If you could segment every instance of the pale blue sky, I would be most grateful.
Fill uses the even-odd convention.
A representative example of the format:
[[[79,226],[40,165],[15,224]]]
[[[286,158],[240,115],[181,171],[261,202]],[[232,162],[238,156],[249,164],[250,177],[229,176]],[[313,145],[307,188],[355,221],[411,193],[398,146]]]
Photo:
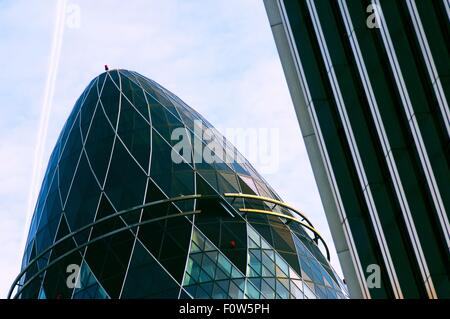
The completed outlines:
[[[60,61],[44,154],[45,163],[74,103],[90,80],[103,71],[103,65],[134,70],[155,80],[176,94],[216,126],[222,128],[278,128],[280,133],[279,169],[275,172],[262,175],[285,201],[305,211],[331,248],[333,266],[340,273],[340,269],[315,183],[264,8],[262,0],[167,0],[163,1],[135,0],[124,1],[116,0],[89,1],[85,0],[67,0],[68,5],[75,4],[80,10],[81,23],[78,28],[65,27]],[[13,278],[18,274],[23,250],[22,244],[27,216],[27,204],[33,165],[34,151],[49,64],[57,0],[0,0],[0,59],[2,63],[0,78],[0,297],[5,297]],[[259,163],[253,163],[257,170]]]

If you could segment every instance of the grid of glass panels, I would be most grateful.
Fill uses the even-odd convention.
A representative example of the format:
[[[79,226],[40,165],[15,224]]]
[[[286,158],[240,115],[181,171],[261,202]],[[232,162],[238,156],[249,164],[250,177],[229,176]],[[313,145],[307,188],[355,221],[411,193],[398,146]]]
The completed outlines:
[[[201,120],[204,128],[212,128],[217,139],[225,140],[204,118],[173,94],[155,82],[136,73],[125,70],[112,70],[102,74],[92,81],[77,101],[61,133],[50,159],[32,220],[22,266],[25,270],[20,280],[20,298],[311,298],[315,297],[332,298],[345,296],[345,287],[340,285],[316,245],[301,228],[295,231],[300,234],[298,254],[302,269],[301,275],[277,251],[277,245],[272,245],[258,233],[237,210],[243,207],[270,209],[266,204],[221,197],[226,192],[245,193],[280,199],[275,192],[233,146],[227,142],[223,147],[238,155],[238,161],[227,163],[197,163],[188,161],[185,154],[179,154],[182,163],[173,163],[171,156],[175,142],[170,137],[174,128],[184,128],[190,137],[191,144],[197,141],[205,148],[210,147],[194,129],[194,120]],[[115,214],[132,207],[178,196],[195,194],[214,195],[231,205],[225,209],[216,202],[186,201],[138,210],[119,216]],[[70,288],[66,286],[68,264],[80,265],[80,288]],[[135,224],[155,218],[201,209],[201,216],[166,219],[142,225]],[[110,216],[108,221],[78,232],[82,227]],[[297,237],[284,225],[284,235],[292,241]],[[275,223],[266,218],[260,221],[270,229]],[[72,234],[76,234],[61,243],[57,241]],[[334,295],[328,292],[329,287],[338,292]]]
[[[212,242],[202,235],[198,229],[194,228],[193,232],[190,252],[183,283],[187,292],[192,296],[196,298],[202,298],[225,299],[230,298],[237,299],[241,299],[248,295],[245,294],[245,276],[237,267],[232,264],[228,258],[224,255],[214,246]]]
[[[300,277],[288,263],[250,226],[247,227],[248,235],[248,259],[247,276],[252,283],[268,298],[273,299],[298,299],[309,298],[316,298],[315,294],[309,292],[303,294],[303,284]]]

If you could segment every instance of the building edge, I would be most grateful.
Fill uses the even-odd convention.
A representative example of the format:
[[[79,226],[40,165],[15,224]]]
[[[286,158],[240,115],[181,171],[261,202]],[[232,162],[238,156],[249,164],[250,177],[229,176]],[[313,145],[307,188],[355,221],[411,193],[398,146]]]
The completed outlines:
[[[320,150],[317,134],[313,126],[310,116],[308,112],[306,100],[295,64],[294,58],[295,54],[292,52],[286,32],[286,27],[282,18],[282,14],[278,0],[264,0],[264,4],[270,25],[285,76],[287,84],[295,110],[314,176],[330,230],[347,287],[351,298],[359,299],[364,298],[370,298],[368,291],[363,278],[359,275],[355,265],[355,260],[349,247],[346,238],[345,229],[343,225],[345,221],[341,222],[340,216],[337,203],[327,176],[327,170],[325,164],[325,160]]]

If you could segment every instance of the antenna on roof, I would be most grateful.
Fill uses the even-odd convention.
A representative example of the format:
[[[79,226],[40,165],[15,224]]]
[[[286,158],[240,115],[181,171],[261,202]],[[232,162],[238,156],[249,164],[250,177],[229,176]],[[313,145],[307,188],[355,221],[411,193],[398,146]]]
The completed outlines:
[[[105,70],[106,71],[110,70],[109,69],[108,65],[105,64],[104,66]]]

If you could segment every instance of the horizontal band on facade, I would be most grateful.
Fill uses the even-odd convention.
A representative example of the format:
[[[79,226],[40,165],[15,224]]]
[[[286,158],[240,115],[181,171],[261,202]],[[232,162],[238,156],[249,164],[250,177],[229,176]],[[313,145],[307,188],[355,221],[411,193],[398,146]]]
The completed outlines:
[[[152,202],[137,206],[111,214],[78,229],[63,237],[45,249],[37,256],[31,260],[15,279],[13,284],[8,292],[7,299],[10,299],[15,288],[21,279],[33,265],[58,245],[67,240],[72,239],[77,235],[98,225],[114,218],[150,207],[166,204],[172,204],[176,202],[190,200],[217,199],[232,217],[235,217],[226,206],[236,209],[226,201],[219,195],[207,195],[195,194],[193,195],[184,195]],[[13,298],[16,298],[31,282],[48,269],[64,258],[85,247],[100,240],[107,238],[121,232],[150,223],[177,217],[183,217],[195,215],[201,213],[200,209],[189,212],[184,212],[158,217],[129,225],[112,231],[97,237],[70,250],[57,258],[38,271],[18,289]],[[262,213],[293,221],[312,231],[316,236],[313,240],[317,243],[316,239],[320,239],[326,249],[327,260],[331,260],[328,248],[325,242],[306,217],[295,209],[288,205],[274,199],[247,194],[224,193],[224,197],[237,197],[261,200],[265,202],[269,202],[292,210],[300,215],[308,224],[304,223],[294,217],[276,212],[253,209],[240,208],[239,211],[243,213]]]
[[[276,205],[274,206],[280,206],[288,209],[294,212],[300,216],[312,227],[314,227],[307,217],[306,218],[305,214],[292,206],[285,203],[281,201],[267,197],[260,196],[248,194],[238,193],[224,193],[224,197],[229,197],[240,198],[257,200],[272,203]]]
[[[27,264],[27,265],[19,274],[15,279],[14,283],[11,287],[9,292],[7,298],[10,299],[12,292],[14,288],[22,277],[31,267],[33,265],[50,251],[56,246],[67,240],[72,238],[78,234],[95,226],[109,220],[144,208],[186,200],[190,200],[199,199],[203,195],[196,194],[194,195],[188,195],[180,196],[162,200],[160,200],[133,207],[104,217],[94,222],[84,226],[63,237],[44,250],[37,256]],[[185,216],[186,213],[180,213],[165,216],[157,217],[157,218],[145,221],[145,223],[153,222],[171,218],[176,217],[180,217]],[[34,276],[26,282],[30,282],[36,277]],[[126,229],[138,226],[140,225],[133,225]],[[21,290],[25,289],[26,284],[24,284]],[[86,246],[79,246],[76,248],[81,248]],[[18,295],[19,291],[15,294]]]
[[[246,208],[240,208],[239,211],[245,213],[257,213],[269,215],[278,217],[286,219],[289,221],[293,221],[308,229],[313,232],[315,236],[314,240],[317,244],[317,239],[320,239],[326,251],[327,259],[330,262],[330,255],[328,247],[322,236],[320,234],[314,227],[305,215],[305,214],[300,211],[292,206],[283,202],[272,198],[254,195],[249,194],[237,193],[224,193],[224,197],[240,198],[260,201],[267,202],[271,203],[275,205],[272,209],[276,206],[284,207],[296,213],[308,223],[305,223],[298,219],[292,216],[267,210],[256,209]]]
[[[21,287],[16,293],[14,299],[35,279],[42,273],[66,257],[91,244],[103,239],[110,237],[123,231],[129,230],[133,228],[145,225],[150,223],[173,218],[178,217],[182,217],[189,216],[201,213],[200,210],[195,211],[169,215],[156,218],[132,224],[115,230],[95,238],[68,251],[51,262],[37,272],[25,283]],[[17,279],[13,285],[10,290],[6,299],[10,299],[14,288],[17,284],[18,280]],[[18,276],[19,280],[23,275],[23,272]],[[54,248],[55,244],[49,248]],[[69,236],[73,237],[74,233]]]

